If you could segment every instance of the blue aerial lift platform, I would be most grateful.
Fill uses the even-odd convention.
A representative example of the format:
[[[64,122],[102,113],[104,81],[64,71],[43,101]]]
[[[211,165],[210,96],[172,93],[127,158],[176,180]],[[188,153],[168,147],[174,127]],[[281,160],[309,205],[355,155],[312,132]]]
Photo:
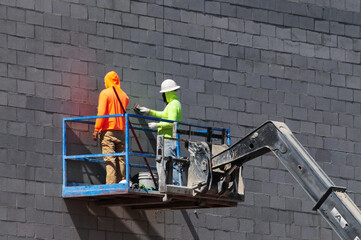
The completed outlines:
[[[176,191],[170,192],[171,188],[166,192],[160,192],[158,186],[149,187],[140,185],[139,180],[134,180],[134,175],[139,176],[139,169],[147,169],[147,166],[140,160],[147,157],[150,167],[156,175],[156,157],[155,148],[150,146],[150,142],[157,143],[153,135],[156,131],[147,128],[146,121],[150,120],[155,121],[164,121],[174,123],[174,126],[183,126],[177,129],[177,135],[174,136],[177,140],[177,151],[180,158],[181,143],[186,142],[194,137],[199,139],[203,139],[208,142],[217,141],[222,145],[230,146],[230,131],[227,129],[215,128],[197,124],[191,124],[183,122],[177,122],[145,116],[125,113],[127,114],[100,116],[92,116],[68,118],[63,118],[63,183],[62,194],[63,198],[78,199],[92,201],[104,205],[118,205],[144,209],[151,208],[164,208],[177,209],[192,208],[225,207],[236,206],[239,201],[244,198],[240,197],[239,198],[210,195],[196,195],[185,189],[182,192],[182,186],[175,187]],[[90,139],[93,127],[96,118],[107,118],[109,117],[123,117],[126,119],[125,134],[125,151],[120,153],[103,154],[99,153],[100,147]],[[126,182],[117,184],[105,184],[105,171],[103,157],[112,155],[115,156],[124,156],[126,167]],[[143,140],[147,138],[151,141],[142,141],[146,148],[146,153],[142,153],[132,148],[134,138],[131,134],[129,120],[140,122],[134,128],[138,134],[143,136]],[[181,140],[178,135],[186,135],[186,140]],[[184,177],[184,172],[180,177],[181,182]],[[153,136],[153,140],[149,139],[149,135]]]

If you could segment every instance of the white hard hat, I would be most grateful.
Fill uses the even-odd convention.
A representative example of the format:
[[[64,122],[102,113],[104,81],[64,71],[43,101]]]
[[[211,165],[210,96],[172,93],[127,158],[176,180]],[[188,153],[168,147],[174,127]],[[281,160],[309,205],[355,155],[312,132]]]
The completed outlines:
[[[180,88],[180,86],[178,86],[174,80],[170,79],[167,79],[163,81],[161,85],[161,89],[160,93],[171,92],[169,91],[174,91]]]

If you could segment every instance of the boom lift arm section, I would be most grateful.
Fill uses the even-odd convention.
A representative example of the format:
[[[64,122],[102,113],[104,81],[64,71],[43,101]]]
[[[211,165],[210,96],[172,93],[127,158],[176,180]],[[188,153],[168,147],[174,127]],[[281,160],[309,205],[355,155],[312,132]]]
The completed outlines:
[[[318,211],[343,240],[361,240],[361,214],[360,210],[354,203],[347,194],[345,188],[336,186],[294,136],[290,130],[284,123],[272,121],[268,121],[247,136],[226,150],[220,153],[212,158],[212,169],[221,168],[229,164],[234,165],[241,166],[246,162],[251,160],[268,152],[272,151],[306,192],[315,203],[313,210]]]

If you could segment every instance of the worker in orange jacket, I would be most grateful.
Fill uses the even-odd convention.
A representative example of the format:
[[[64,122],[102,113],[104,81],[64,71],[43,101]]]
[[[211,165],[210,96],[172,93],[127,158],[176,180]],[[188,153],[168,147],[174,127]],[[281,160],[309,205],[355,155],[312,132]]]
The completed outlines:
[[[97,136],[99,135],[103,155],[104,154],[120,152],[124,152],[125,146],[125,117],[111,117],[109,118],[97,118],[94,131],[92,136],[93,140],[97,141]],[[104,76],[105,88],[99,95],[98,112],[97,116],[105,115],[124,114],[123,107],[125,111],[129,101],[127,94],[120,88],[120,81],[116,72],[112,71]],[[106,164],[106,184],[125,183],[125,164],[123,156],[105,156],[104,160]],[[117,94],[121,102],[118,101]]]

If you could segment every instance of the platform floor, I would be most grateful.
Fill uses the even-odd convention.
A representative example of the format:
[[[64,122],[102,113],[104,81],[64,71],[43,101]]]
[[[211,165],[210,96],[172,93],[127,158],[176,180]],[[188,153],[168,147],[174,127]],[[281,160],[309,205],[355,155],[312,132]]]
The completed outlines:
[[[64,187],[63,190],[63,198],[95,202],[97,204],[105,206],[110,206],[114,205],[128,207],[135,209],[190,209],[209,208],[232,207],[236,207],[238,202],[243,202],[243,196],[237,196],[237,198],[231,197],[221,197],[214,195],[201,194],[194,196],[186,191],[179,191],[179,188],[169,188],[169,192],[165,193],[161,193],[157,191],[137,189],[129,188],[121,184],[115,184],[111,185],[80,186]]]

